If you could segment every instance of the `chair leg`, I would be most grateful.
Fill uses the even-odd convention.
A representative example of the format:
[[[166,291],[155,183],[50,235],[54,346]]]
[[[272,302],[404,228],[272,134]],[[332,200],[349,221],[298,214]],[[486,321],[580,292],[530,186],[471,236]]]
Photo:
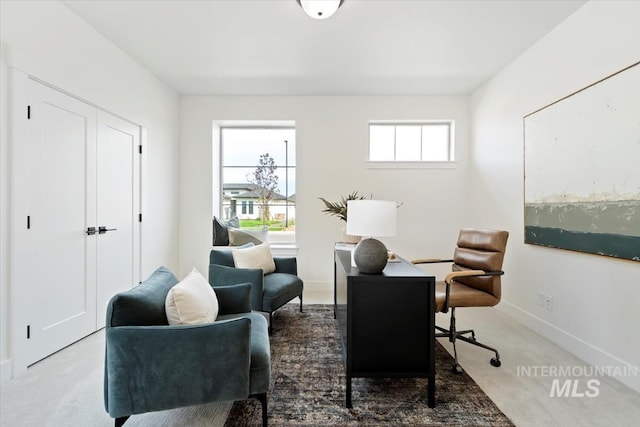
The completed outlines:
[[[476,341],[475,337],[470,338],[460,335],[456,338],[463,341],[476,346],[495,352],[495,358],[490,359],[490,364],[498,368],[501,364],[499,353],[497,349]]]
[[[255,395],[251,396],[254,397],[260,401],[262,408],[262,423],[263,427],[268,427],[268,423],[267,402],[267,393],[263,393]]]
[[[273,317],[272,312],[269,312],[269,317],[268,334],[271,335],[273,330],[272,324],[273,322]]]
[[[458,359],[456,345],[456,340],[457,336],[456,331],[455,312],[455,308],[452,308],[450,323],[449,336],[449,341],[452,343],[454,352],[454,363],[452,367],[452,371],[456,373],[462,373],[463,371],[461,367],[458,362]]]
[[[300,301],[300,312],[303,312],[303,296],[301,293],[299,297]]]
[[[455,307],[451,309],[450,329],[447,331],[446,329],[436,326],[437,329],[443,332],[441,333],[437,333],[435,337],[447,337],[453,345],[454,355],[454,363],[452,369],[454,372],[461,373],[462,369],[458,362],[456,343],[457,340],[461,340],[468,343],[495,352],[495,357],[490,360],[491,365],[495,367],[501,366],[500,357],[498,351],[494,348],[479,342],[476,339],[474,330],[470,330],[456,331]],[[463,336],[467,334],[471,334],[470,337]]]
[[[120,427],[124,425],[127,420],[128,420],[129,416],[124,416],[126,417],[119,417],[114,420],[114,426],[116,427]]]

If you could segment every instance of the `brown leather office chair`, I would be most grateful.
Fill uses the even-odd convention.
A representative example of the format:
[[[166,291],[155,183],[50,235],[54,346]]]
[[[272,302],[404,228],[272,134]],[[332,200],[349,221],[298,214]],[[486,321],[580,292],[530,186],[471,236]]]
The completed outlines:
[[[463,372],[457,360],[456,340],[460,340],[495,352],[495,357],[490,360],[491,364],[498,368],[501,364],[498,350],[476,341],[474,330],[457,331],[455,323],[455,308],[460,307],[491,307],[499,303],[501,298],[501,277],[504,273],[502,267],[508,236],[508,232],[504,231],[469,229],[462,229],[460,231],[453,259],[444,260],[436,259],[420,259],[412,260],[413,264],[452,262],[452,272],[447,275],[444,281],[437,281],[435,298],[436,310],[445,313],[451,308],[450,330],[435,326],[441,333],[436,333],[436,337],[448,337],[454,348],[454,364],[452,368],[454,372]]]

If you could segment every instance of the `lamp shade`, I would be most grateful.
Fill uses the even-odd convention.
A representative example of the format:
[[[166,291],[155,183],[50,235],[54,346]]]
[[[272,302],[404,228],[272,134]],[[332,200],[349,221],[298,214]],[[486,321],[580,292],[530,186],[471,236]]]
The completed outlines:
[[[346,233],[350,235],[373,237],[390,237],[396,235],[397,217],[397,203],[394,201],[372,200],[351,200],[347,202],[347,220]]]
[[[333,15],[342,4],[343,0],[297,0],[300,5],[307,15],[315,19],[326,19]]]

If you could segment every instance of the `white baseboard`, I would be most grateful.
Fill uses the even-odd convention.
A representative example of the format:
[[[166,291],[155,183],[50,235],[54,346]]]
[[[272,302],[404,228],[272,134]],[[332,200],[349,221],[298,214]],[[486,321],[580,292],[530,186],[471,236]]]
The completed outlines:
[[[0,362],[0,384],[3,385],[7,384],[11,379],[12,377],[12,359],[7,359]]]
[[[321,281],[304,281],[303,302],[305,304],[334,304],[333,283]]]
[[[515,319],[527,327],[575,356],[596,367],[609,367],[616,369],[623,373],[636,373],[629,375],[616,375],[611,377],[640,393],[640,368],[632,365],[581,339],[526,311],[504,300],[496,308],[502,311]]]

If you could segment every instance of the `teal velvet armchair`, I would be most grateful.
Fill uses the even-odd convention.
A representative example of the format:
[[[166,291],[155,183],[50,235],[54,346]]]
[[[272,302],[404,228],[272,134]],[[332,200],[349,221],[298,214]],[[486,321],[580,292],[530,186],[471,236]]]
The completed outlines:
[[[273,312],[296,297],[300,299],[300,313],[303,309],[303,282],[297,275],[297,261],[295,257],[273,257],[275,265],[275,272],[266,274],[260,269],[236,268],[230,247],[214,247],[210,253],[209,276],[209,283],[216,289],[239,283],[251,283],[252,287],[251,296],[251,308],[256,311],[268,312],[269,316],[269,332],[272,332],[272,318]]]
[[[105,407],[117,426],[122,426],[131,415],[219,401],[241,400],[256,396],[262,404],[263,426],[267,426],[267,393],[270,382],[270,350],[266,318],[262,314],[251,312],[251,285],[246,283],[222,288],[214,288],[219,304],[219,313],[216,322],[204,324],[169,326],[165,311],[166,294],[178,281],[170,271],[161,266],[142,284],[112,297],[107,309],[104,390]]]

